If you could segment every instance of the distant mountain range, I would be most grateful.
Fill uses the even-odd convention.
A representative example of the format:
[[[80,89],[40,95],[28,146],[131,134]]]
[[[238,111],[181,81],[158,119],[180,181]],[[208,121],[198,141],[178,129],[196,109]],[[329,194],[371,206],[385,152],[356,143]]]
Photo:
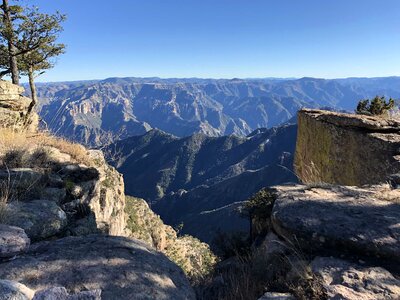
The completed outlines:
[[[158,130],[152,130],[141,136],[135,136],[117,142],[104,149],[109,161],[123,174],[127,194],[145,198],[154,210],[169,224],[175,225],[183,223],[183,233],[192,234],[209,243],[218,230],[223,231],[247,230],[248,226],[247,221],[239,216],[236,210],[239,204],[264,186],[296,181],[292,168],[296,137],[296,125],[288,125],[270,129],[260,129],[245,137],[234,136],[212,137],[199,133],[183,138],[179,138]]]
[[[400,98],[400,77],[387,77],[385,78],[354,78],[329,80],[312,78],[290,79],[238,79],[226,80],[206,79],[112,78],[101,80],[53,83],[43,83],[38,85],[40,103],[39,112],[51,131],[57,134],[68,137],[90,146],[99,146],[132,136],[143,134],[154,127],[179,137],[189,136],[195,133],[203,133],[209,136],[222,136],[232,134],[244,136],[261,127],[270,128],[284,123],[295,116],[297,110],[302,107],[328,107],[338,109],[353,110],[359,100],[366,97],[372,97],[378,94]]]

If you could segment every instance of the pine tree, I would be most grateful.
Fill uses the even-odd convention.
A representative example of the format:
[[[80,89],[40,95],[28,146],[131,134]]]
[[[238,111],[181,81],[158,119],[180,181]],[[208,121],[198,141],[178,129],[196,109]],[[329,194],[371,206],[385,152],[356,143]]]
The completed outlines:
[[[52,15],[40,13],[36,7],[31,9],[27,10],[24,20],[19,26],[18,31],[19,40],[17,44],[17,47],[22,54],[18,58],[18,64],[21,70],[21,73],[28,76],[32,100],[32,102],[28,110],[29,114],[37,103],[37,95],[34,81],[36,77],[44,73],[48,69],[54,67],[56,57],[65,52],[65,45],[60,43],[56,43],[59,34],[63,29],[61,24],[65,19],[65,15],[58,13]]]

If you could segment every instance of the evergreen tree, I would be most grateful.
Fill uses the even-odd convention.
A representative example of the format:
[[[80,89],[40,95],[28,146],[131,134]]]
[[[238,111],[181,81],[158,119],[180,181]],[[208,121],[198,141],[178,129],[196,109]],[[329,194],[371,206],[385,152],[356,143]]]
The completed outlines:
[[[59,34],[63,29],[61,24],[65,19],[65,15],[58,13],[52,15],[40,13],[36,7],[31,9],[28,9],[23,22],[19,25],[18,32],[19,40],[17,44],[17,47],[22,54],[18,58],[18,64],[21,70],[21,73],[28,76],[31,93],[32,102],[28,110],[29,114],[37,103],[37,95],[34,81],[36,77],[44,73],[48,69],[54,67],[55,62],[55,58],[64,52],[65,48],[65,44],[56,43]]]
[[[4,0],[3,7],[5,2],[11,17],[7,17],[6,10],[3,8],[2,20],[0,34],[0,63],[0,67],[3,71],[0,74],[0,78],[5,75],[11,73],[13,83],[18,85],[19,79],[19,73],[28,76],[32,98],[32,102],[28,110],[29,114],[37,103],[37,97],[36,88],[34,82],[35,78],[54,66],[56,57],[63,53],[65,49],[65,45],[56,42],[60,32],[63,30],[61,23],[65,20],[65,16],[58,12],[51,14],[40,13],[37,7],[25,8],[18,6],[8,6],[8,1]],[[10,44],[12,48],[10,52]]]
[[[372,115],[383,115],[389,111],[389,110],[393,109],[395,105],[395,101],[391,97],[387,102],[384,96],[376,96],[371,100],[367,99],[363,100],[360,100],[357,106],[356,111],[357,114]]]
[[[17,35],[15,31],[15,27],[14,22],[21,18],[22,7],[16,5],[10,6],[8,0],[3,0],[0,9],[0,41],[3,43],[1,55],[2,56],[1,60],[2,64],[6,59],[7,64],[2,66],[3,70],[0,74],[0,78],[1,77],[7,74],[11,73],[12,82],[15,84],[19,84],[19,72],[18,68],[17,59],[18,50],[16,47]],[[6,46],[6,52],[4,52],[4,43]]]

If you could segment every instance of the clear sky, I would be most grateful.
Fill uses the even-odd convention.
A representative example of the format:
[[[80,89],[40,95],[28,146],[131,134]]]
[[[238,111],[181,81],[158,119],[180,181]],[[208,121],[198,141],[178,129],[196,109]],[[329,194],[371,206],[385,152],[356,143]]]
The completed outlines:
[[[58,81],[133,76],[232,78],[237,77],[300,77],[307,76],[327,78],[362,76],[366,77],[400,75],[400,0],[110,0],[24,0],[39,7],[49,13],[57,9],[68,16],[60,42],[67,44],[67,52],[59,59],[56,67],[41,77],[38,81]]]

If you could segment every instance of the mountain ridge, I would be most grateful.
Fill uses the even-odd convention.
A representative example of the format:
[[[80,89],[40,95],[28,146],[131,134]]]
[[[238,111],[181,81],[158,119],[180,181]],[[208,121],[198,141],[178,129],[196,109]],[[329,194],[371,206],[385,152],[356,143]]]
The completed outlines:
[[[86,145],[98,147],[135,135],[140,135],[153,128],[157,128],[180,137],[189,136],[199,131],[210,136],[220,136],[232,134],[245,136],[261,126],[269,128],[283,124],[295,116],[296,112],[303,107],[317,108],[324,107],[349,111],[354,109],[358,100],[377,95],[389,95],[395,98],[400,97],[400,77],[376,78],[320,79],[306,77],[298,79],[205,79],[192,78],[181,79],[133,78],[109,78],[104,80],[38,84],[40,103],[38,111],[52,133],[71,138]]]

